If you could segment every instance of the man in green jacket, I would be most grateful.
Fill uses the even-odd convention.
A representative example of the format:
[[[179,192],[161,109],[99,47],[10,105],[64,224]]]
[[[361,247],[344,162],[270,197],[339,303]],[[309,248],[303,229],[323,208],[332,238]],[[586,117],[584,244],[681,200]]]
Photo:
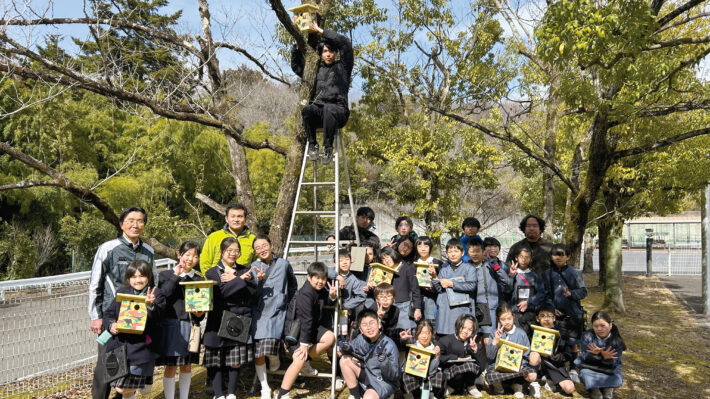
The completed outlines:
[[[225,220],[226,222],[223,228],[210,234],[206,239],[203,245],[200,257],[200,271],[204,274],[209,269],[217,264],[221,259],[219,247],[223,239],[227,237],[232,237],[238,239],[241,249],[241,254],[237,261],[238,264],[249,266],[255,258],[252,246],[255,236],[248,228],[245,224],[246,220],[247,212],[246,208],[240,203],[234,203],[227,206]]]

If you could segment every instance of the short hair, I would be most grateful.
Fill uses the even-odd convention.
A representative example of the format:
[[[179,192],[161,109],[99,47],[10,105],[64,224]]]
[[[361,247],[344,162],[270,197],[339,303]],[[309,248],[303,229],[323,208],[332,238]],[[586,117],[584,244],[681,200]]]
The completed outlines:
[[[269,236],[264,234],[260,234],[256,236],[252,242],[252,248],[254,248],[255,242],[258,240],[264,240],[268,242],[271,246],[271,240]]]
[[[195,249],[197,254],[199,255],[201,251],[200,250],[200,245],[195,242],[191,241],[186,241],[181,244],[181,245],[178,250],[178,254],[180,255],[184,254],[190,250]]]
[[[368,218],[372,221],[374,221],[375,217],[375,213],[370,207],[364,206],[357,209],[356,216],[364,216]]]
[[[324,263],[320,262],[313,262],[308,266],[307,271],[307,275],[310,277],[326,277],[327,275],[327,267]]]
[[[513,311],[510,305],[506,302],[500,302],[498,306],[495,313],[496,315],[496,319],[500,319],[500,317],[504,314],[509,312],[509,313],[513,314]]]
[[[129,279],[135,275],[136,271],[140,272],[144,276],[148,278],[148,286],[153,288],[154,284],[154,279],[152,267],[145,261],[140,259],[136,259],[129,263],[126,269],[124,279],[125,284],[129,284]]]
[[[139,212],[143,214],[144,223],[147,223],[147,214],[144,208],[137,206],[131,206],[126,208],[120,213],[119,217],[119,221],[121,224],[123,223],[125,218],[129,213],[134,212]]]
[[[455,322],[455,329],[454,333],[457,338],[459,333],[459,332],[464,326],[466,321],[472,321],[473,325],[473,329],[472,336],[476,336],[478,329],[478,323],[475,317],[471,314],[467,313],[462,313],[464,314],[459,315]]]
[[[402,257],[400,253],[393,248],[391,247],[386,247],[380,250],[380,259],[382,259],[382,257],[386,255],[390,257],[394,263],[395,265],[400,263],[402,261]]]
[[[556,243],[552,245],[550,252],[550,254],[554,253],[554,252],[559,250],[563,250],[566,256],[569,256],[570,254],[568,247],[563,243]]]
[[[451,238],[446,244],[445,248],[447,252],[450,248],[458,248],[462,253],[463,251],[463,245],[460,240],[455,238]]]
[[[407,216],[401,216],[397,218],[395,224],[395,229],[397,229],[402,221],[406,221],[413,230],[413,228],[414,226],[411,218]]]
[[[369,317],[374,318],[374,319],[379,321],[378,317],[377,312],[371,309],[364,309],[358,313],[357,320],[358,327],[360,325],[362,320],[367,317]]]
[[[238,202],[234,202],[236,203],[231,203],[226,207],[225,212],[225,216],[229,214],[229,211],[234,209],[237,210],[243,210],[246,218],[247,214],[248,216],[248,211],[244,205]]]
[[[520,247],[514,255],[516,257],[521,254],[520,253],[524,252],[528,252],[532,258],[532,249],[527,245],[521,245]]]
[[[465,229],[465,227],[475,227],[479,229],[480,229],[481,225],[478,219],[474,217],[467,217],[463,220],[462,225],[462,229]]]
[[[520,223],[519,228],[524,234],[525,230],[525,229],[528,219],[532,218],[536,219],[538,223],[540,228],[540,232],[544,232],[545,226],[546,225],[545,221],[536,215],[532,214],[528,214],[522,219]]]
[[[338,257],[351,257],[350,252],[351,251],[347,248],[340,248],[338,251]]]
[[[323,51],[326,46],[332,51],[336,53],[339,53],[339,48],[336,47],[332,44],[327,43],[324,41],[320,41],[322,42],[319,42],[316,49],[319,56],[320,55],[321,55]]]
[[[430,253],[433,249],[433,244],[431,238],[427,236],[419,236],[415,242],[415,249],[421,244],[425,245],[429,247]]]
[[[485,248],[491,246],[496,246],[500,248],[501,247],[501,243],[496,238],[492,237],[486,237],[483,241],[483,247]]]
[[[374,288],[373,294],[376,299],[378,295],[386,294],[390,294],[394,296],[395,296],[396,293],[395,288],[392,284],[386,283],[382,283],[380,284]]]
[[[536,314],[539,315],[543,312],[548,312],[553,314],[554,317],[555,313],[555,307],[549,304],[545,303],[538,308]]]
[[[236,243],[238,246],[240,254],[241,254],[241,245],[237,239],[233,237],[226,237],[221,241],[220,246],[220,253],[222,253],[228,249],[232,244]]]
[[[483,250],[485,247],[483,240],[478,237],[474,237],[468,241],[467,248],[467,250],[472,247],[479,247]]]

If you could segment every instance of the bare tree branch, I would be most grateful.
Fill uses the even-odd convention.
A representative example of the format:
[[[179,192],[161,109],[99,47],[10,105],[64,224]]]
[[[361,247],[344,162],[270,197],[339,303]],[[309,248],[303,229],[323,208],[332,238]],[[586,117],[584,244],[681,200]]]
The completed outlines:
[[[651,36],[658,34],[669,29],[676,28],[674,27],[680,26],[696,19],[705,17],[710,16],[710,12],[704,12],[695,15],[684,18],[680,21],[660,28],[651,34]]]
[[[662,42],[659,42],[649,46],[645,51],[655,50],[668,47],[671,47],[688,44],[695,44],[710,43],[710,34],[705,36],[697,37],[687,37],[677,38]]]
[[[674,19],[678,16],[696,6],[704,2],[706,0],[690,0],[675,9],[657,21],[659,27],[663,26]]]
[[[624,150],[614,152],[612,155],[612,159],[617,160],[624,157],[641,154],[656,150],[681,141],[700,136],[710,134],[710,128],[704,128],[687,132],[668,138],[660,140],[650,144]]]
[[[306,45],[306,42],[300,31],[293,22],[290,15],[288,13],[280,0],[269,0],[269,2],[278,19],[282,25],[288,32],[293,38],[296,41],[297,47],[303,51]]]
[[[257,59],[244,49],[240,47],[233,45],[229,43],[221,42],[214,43],[215,48],[226,48],[234,51],[239,53],[243,55],[251,61],[258,66],[261,71],[270,78],[291,87],[291,83],[287,80],[285,78],[276,76],[267,70],[264,64]]]
[[[195,197],[195,198],[199,200],[214,210],[223,215],[226,214],[226,206],[220,204],[213,200],[207,196],[199,192],[196,192]]]
[[[59,183],[55,181],[22,181],[17,183],[4,185],[0,186],[0,191],[3,191],[15,189],[23,189],[32,187],[51,186],[60,187]]]
[[[672,105],[664,105],[647,108],[637,114],[640,118],[662,116],[680,112],[687,112],[702,109],[710,109],[710,99],[706,99],[699,102],[682,102]]]

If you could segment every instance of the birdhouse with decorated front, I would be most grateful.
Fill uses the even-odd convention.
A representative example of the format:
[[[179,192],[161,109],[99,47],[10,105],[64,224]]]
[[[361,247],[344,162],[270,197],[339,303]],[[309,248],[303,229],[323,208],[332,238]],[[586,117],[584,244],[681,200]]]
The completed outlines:
[[[190,281],[180,282],[180,285],[185,286],[185,312],[205,312],[213,310],[213,286],[217,282],[210,280],[205,281]]]
[[[554,351],[554,345],[555,341],[560,335],[559,331],[535,325],[532,325],[533,333],[531,344],[531,350],[540,353],[541,356],[548,357],[552,355]]]
[[[419,287],[432,287],[431,281],[431,277],[429,273],[429,264],[421,262],[415,262],[414,265],[416,268],[416,276],[418,283]],[[438,268],[438,265],[433,264],[435,268]]]
[[[146,296],[133,295],[118,293],[116,299],[116,301],[120,303],[120,308],[118,318],[116,321],[118,331],[121,333],[136,334],[142,334],[144,331],[146,326],[148,314],[145,302]]]
[[[368,285],[377,286],[382,283],[386,283],[391,284],[394,274],[396,270],[379,263],[370,263],[370,270],[367,282]]]
[[[524,353],[528,348],[524,346],[508,341],[502,339],[497,342],[498,350],[495,365],[495,370],[502,372],[510,372],[514,373],[520,371]]]
[[[427,377],[430,362],[432,357],[435,355],[435,351],[424,348],[413,344],[408,344],[409,350],[405,365],[405,372],[412,375],[423,378]]]
[[[298,27],[301,32],[310,33],[314,32],[310,27],[312,22],[317,22],[317,15],[318,7],[312,4],[301,4],[288,10],[294,13],[294,24]]]

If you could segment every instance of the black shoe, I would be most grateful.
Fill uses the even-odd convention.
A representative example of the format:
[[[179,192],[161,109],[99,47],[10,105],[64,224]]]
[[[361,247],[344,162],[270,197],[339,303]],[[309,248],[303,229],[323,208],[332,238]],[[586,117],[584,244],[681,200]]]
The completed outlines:
[[[328,164],[332,161],[333,157],[333,149],[332,147],[328,147],[324,149],[324,153],[321,159],[323,165],[327,165]]]
[[[317,161],[318,159],[319,149],[319,145],[316,143],[309,147],[308,156],[309,160],[313,161]]]

